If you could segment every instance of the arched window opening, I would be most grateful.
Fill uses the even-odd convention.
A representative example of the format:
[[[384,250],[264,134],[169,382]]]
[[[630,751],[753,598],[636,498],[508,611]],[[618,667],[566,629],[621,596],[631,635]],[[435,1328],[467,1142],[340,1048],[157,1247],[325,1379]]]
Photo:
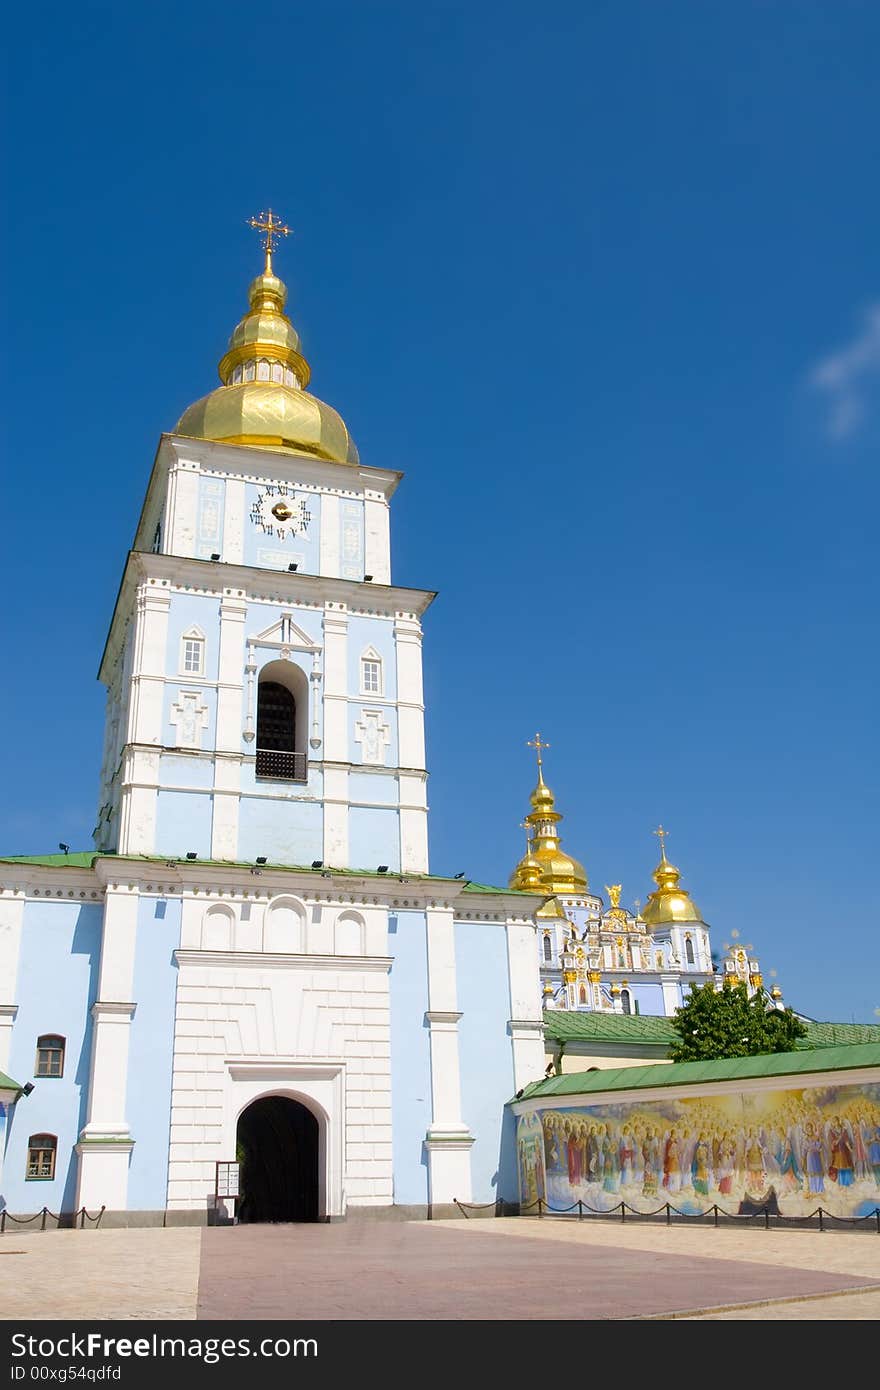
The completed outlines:
[[[63,1076],[65,1049],[65,1037],[58,1035],[43,1035],[38,1038],[37,1043],[35,1070],[35,1076],[44,1078],[53,1077],[59,1077]]]
[[[624,1014],[629,1015],[632,1013],[631,995],[628,989],[622,989],[621,994],[621,998],[622,1010]]]
[[[308,773],[308,755],[302,748],[297,750],[298,702],[288,686],[275,679],[260,679],[258,690],[257,725],[256,776],[275,779],[306,782]]]
[[[57,1137],[50,1134],[37,1134],[30,1136],[28,1142],[26,1180],[52,1180],[55,1175],[55,1164],[57,1148]]]
[[[688,935],[685,939],[685,953],[687,963],[693,965],[695,962],[695,958],[693,944],[691,937]]]
[[[551,939],[549,934],[545,934],[543,938],[543,957],[545,962],[550,962],[552,959],[552,946]]]
[[[585,986],[581,985],[579,989],[579,1002],[585,1005],[587,1002],[587,998]]]

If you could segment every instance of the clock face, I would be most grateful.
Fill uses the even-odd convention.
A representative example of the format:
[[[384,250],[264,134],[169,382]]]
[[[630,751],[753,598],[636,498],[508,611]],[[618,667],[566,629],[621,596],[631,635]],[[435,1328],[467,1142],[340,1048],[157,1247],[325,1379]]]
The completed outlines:
[[[276,487],[268,486],[260,493],[251,511],[251,520],[265,534],[283,540],[290,536],[305,535],[311,518],[305,501],[297,498],[283,484]]]

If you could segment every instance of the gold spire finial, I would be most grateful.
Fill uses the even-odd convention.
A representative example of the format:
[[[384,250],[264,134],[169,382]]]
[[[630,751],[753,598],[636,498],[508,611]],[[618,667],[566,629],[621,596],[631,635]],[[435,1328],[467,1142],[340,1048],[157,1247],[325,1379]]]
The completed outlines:
[[[537,761],[540,777],[542,766],[542,750],[549,749],[551,745],[549,743],[542,741],[539,731],[533,740],[528,741],[527,746],[531,747],[536,749]]]
[[[661,861],[666,861],[665,840],[668,834],[668,833],[661,824],[653,833],[660,839],[661,849]]]
[[[263,242],[266,258],[264,275],[273,275],[271,256],[276,242],[282,237],[292,234],[292,229],[285,225],[280,218],[276,218],[271,209],[261,212],[257,218],[252,217],[247,220],[249,226],[263,233]]]
[[[519,828],[526,832],[526,854],[530,854],[531,844],[531,828],[529,824],[525,819],[519,823]]]

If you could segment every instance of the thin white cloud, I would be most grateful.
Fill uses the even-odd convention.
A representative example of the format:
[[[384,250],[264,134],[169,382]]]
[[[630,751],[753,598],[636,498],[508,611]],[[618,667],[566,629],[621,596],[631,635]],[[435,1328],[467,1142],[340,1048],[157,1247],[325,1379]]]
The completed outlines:
[[[868,414],[875,394],[880,397],[880,303],[875,303],[866,310],[862,327],[852,340],[816,364],[809,373],[810,384],[825,397],[828,407],[828,432],[833,439],[841,440],[853,436]]]

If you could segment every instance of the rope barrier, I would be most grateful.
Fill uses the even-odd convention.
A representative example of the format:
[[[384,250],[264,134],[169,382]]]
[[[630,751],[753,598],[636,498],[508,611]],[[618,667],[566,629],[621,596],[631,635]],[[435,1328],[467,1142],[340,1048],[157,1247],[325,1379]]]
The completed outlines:
[[[0,1213],[0,1236],[5,1234],[7,1221],[11,1221],[20,1226],[27,1225],[40,1219],[40,1230],[45,1231],[48,1217],[56,1221],[56,1230],[63,1223],[75,1228],[79,1219],[79,1229],[83,1229],[86,1220],[92,1222],[97,1228],[106,1209],[103,1204],[95,1216],[91,1215],[84,1206],[78,1210],[70,1213],[53,1213],[46,1205],[39,1211],[28,1217],[18,1217],[4,1208]]]
[[[674,1215],[683,1219],[705,1220],[710,1219],[717,1228],[720,1220],[753,1222],[763,1218],[765,1229],[770,1229],[771,1222],[801,1224],[818,1220],[818,1229],[824,1232],[826,1221],[846,1225],[862,1225],[872,1221],[880,1235],[880,1205],[862,1216],[854,1217],[837,1216],[820,1206],[812,1212],[791,1216],[765,1208],[754,1212],[730,1212],[715,1204],[699,1212],[683,1210],[668,1202],[654,1211],[646,1212],[631,1206],[623,1200],[609,1208],[596,1208],[581,1200],[566,1207],[555,1207],[541,1196],[528,1203],[513,1203],[504,1198],[481,1204],[464,1202],[454,1199],[454,1203],[467,1219],[469,1210],[474,1211],[495,1208],[496,1214],[504,1216],[506,1207],[512,1214],[527,1215],[535,1213],[542,1219],[545,1215],[565,1216],[577,1210],[579,1220],[583,1218],[584,1212],[603,1217],[619,1216],[623,1223],[629,1215],[636,1218],[653,1219],[665,1215],[668,1225]]]

